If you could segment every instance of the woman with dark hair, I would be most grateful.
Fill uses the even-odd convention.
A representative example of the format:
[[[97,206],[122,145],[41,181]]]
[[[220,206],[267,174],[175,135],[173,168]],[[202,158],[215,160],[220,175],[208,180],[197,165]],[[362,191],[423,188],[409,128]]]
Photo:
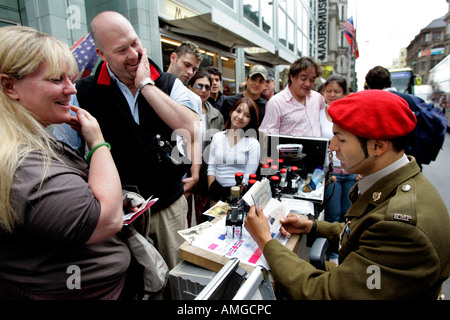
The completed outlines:
[[[215,134],[212,140],[211,145],[210,156],[208,164],[208,181],[210,201],[211,207],[219,200],[225,201],[229,194],[230,187],[235,185],[235,173],[240,172],[244,173],[243,182],[245,185],[248,181],[249,175],[256,172],[259,164],[260,152],[260,146],[257,137],[257,132],[259,121],[259,116],[258,107],[252,99],[243,97],[236,102],[231,109],[229,114],[229,118],[225,125],[224,131]]]
[[[203,156],[199,174],[199,178],[198,182],[194,187],[192,192],[194,197],[195,203],[194,209],[196,217],[196,222],[200,224],[200,218],[208,199],[207,165],[209,157],[209,145],[214,134],[222,130],[224,125],[224,120],[220,111],[213,107],[211,103],[208,101],[212,87],[212,83],[210,73],[204,70],[196,73],[190,80],[188,84],[189,89],[198,95],[202,101],[201,128],[202,139],[201,148]],[[191,201],[188,201],[189,208],[188,213],[188,225],[190,226],[192,211]]]

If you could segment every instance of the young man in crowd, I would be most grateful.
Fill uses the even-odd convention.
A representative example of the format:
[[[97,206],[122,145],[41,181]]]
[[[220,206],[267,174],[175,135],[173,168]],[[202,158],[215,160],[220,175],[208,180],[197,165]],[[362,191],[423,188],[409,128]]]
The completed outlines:
[[[210,76],[211,76],[212,88],[210,93],[210,97],[208,100],[213,106],[214,107],[220,111],[222,107],[223,102],[225,98],[225,95],[220,91],[222,82],[222,74],[217,67],[211,66],[205,68],[205,71],[209,72]]]
[[[225,124],[229,117],[229,113],[234,103],[243,97],[246,97],[254,100],[259,110],[259,116],[260,124],[263,120],[265,115],[265,110],[267,101],[263,99],[261,95],[266,85],[266,82],[268,78],[268,73],[265,67],[261,65],[256,65],[252,67],[246,80],[246,88],[244,93],[239,93],[235,95],[226,97],[221,108],[221,112],[224,118]]]

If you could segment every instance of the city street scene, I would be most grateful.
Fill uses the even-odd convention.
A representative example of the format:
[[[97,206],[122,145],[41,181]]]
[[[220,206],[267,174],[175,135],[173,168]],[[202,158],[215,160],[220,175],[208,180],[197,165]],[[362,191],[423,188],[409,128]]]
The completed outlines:
[[[0,0],[0,293],[0,302],[16,300],[97,300],[143,301],[176,318],[225,318],[243,316],[271,317],[300,311],[296,300],[418,300],[442,307],[450,295],[450,0],[215,0]]]

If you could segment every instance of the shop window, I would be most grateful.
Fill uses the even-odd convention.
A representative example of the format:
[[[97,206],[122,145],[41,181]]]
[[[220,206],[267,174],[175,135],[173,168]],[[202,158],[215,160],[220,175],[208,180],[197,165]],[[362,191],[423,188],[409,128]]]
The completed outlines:
[[[170,64],[170,56],[176,49],[180,44],[181,46],[181,42],[173,40],[166,38],[161,38],[161,43],[163,60],[163,64],[162,68],[164,72],[165,71],[169,68]]]
[[[236,75],[235,71],[236,65],[236,60],[232,58],[224,57],[222,57],[222,87],[223,87],[222,91],[224,95],[233,95],[237,93],[236,87],[240,86],[239,85],[238,83],[236,86]]]

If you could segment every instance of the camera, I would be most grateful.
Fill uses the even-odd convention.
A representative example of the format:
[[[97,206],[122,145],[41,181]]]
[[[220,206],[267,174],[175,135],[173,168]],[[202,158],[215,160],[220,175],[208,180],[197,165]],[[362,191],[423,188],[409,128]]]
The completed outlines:
[[[158,133],[151,141],[150,146],[151,144],[151,147],[155,152],[156,161],[159,163],[170,160],[173,164],[177,165],[181,164],[181,162],[171,156],[173,148],[171,144],[160,135]]]

